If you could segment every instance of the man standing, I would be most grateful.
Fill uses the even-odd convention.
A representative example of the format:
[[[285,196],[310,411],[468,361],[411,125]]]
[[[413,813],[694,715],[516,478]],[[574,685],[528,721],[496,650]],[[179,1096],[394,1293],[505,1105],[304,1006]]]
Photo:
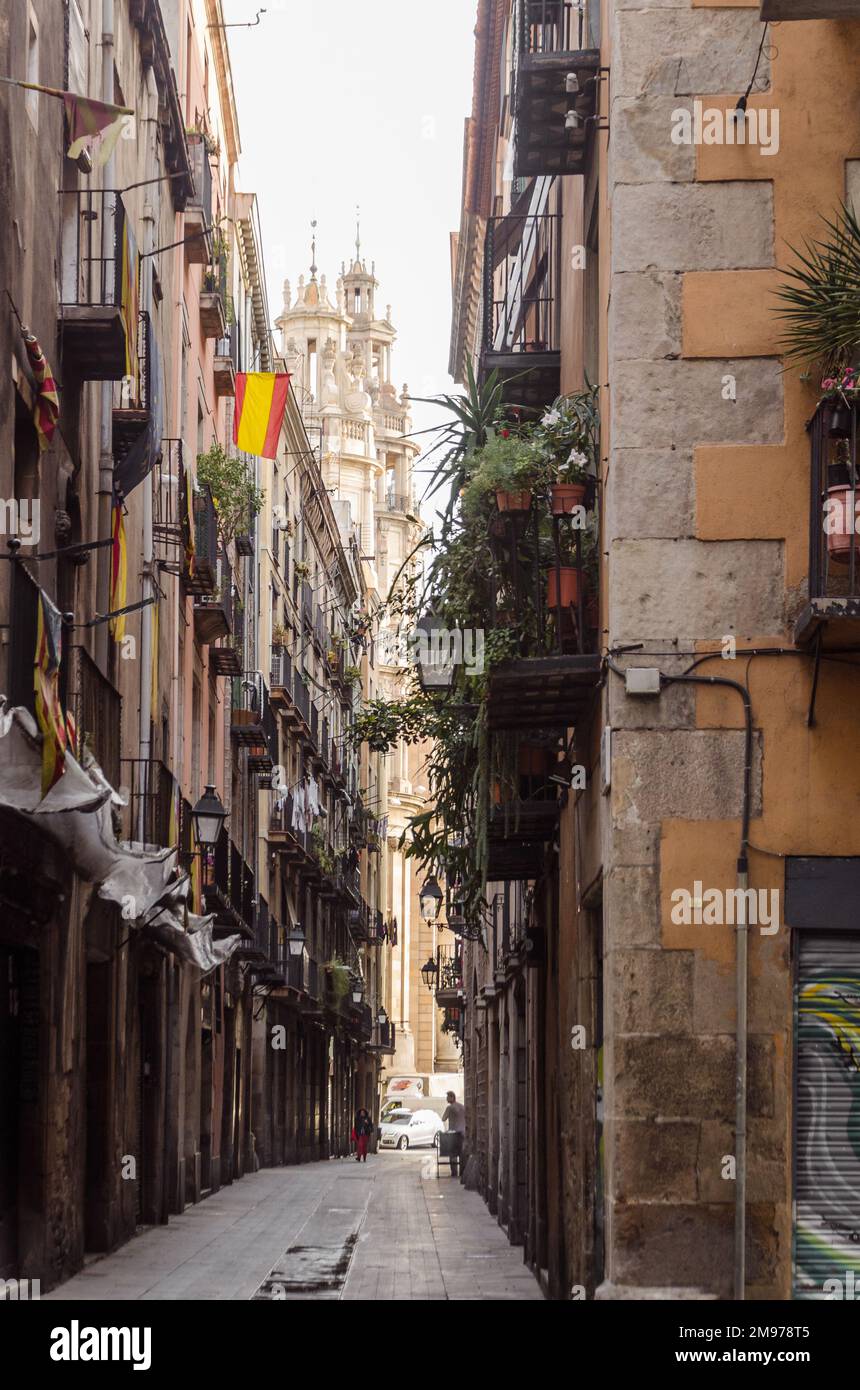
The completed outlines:
[[[459,1176],[462,1163],[465,1134],[465,1106],[457,1101],[454,1091],[449,1091],[446,1096],[448,1104],[441,1119],[448,1125],[448,1132],[456,1135],[452,1156],[452,1169],[455,1175]]]

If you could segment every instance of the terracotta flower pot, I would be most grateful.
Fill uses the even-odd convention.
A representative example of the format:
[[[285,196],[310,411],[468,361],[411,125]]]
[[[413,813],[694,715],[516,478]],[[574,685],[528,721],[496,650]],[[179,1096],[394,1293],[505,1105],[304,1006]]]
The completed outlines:
[[[828,506],[824,518],[828,555],[832,563],[849,565],[852,548],[857,549],[858,560],[860,560],[860,549],[857,545],[856,535],[857,525],[856,517],[860,508],[860,488],[855,493],[855,520],[852,526],[851,507],[851,499],[852,489],[847,485],[830,486],[827,491]]]
[[[496,499],[499,512],[506,513],[526,512],[530,509],[532,497],[531,491],[526,489],[511,491],[496,489]]]
[[[547,589],[546,602],[549,610],[555,610],[559,603],[562,608],[567,608],[578,603],[582,573],[580,569],[568,566],[561,566],[558,571],[554,568],[549,571],[547,578]]]
[[[557,483],[550,486],[550,502],[552,515],[560,516],[572,514],[577,507],[584,505],[586,493],[586,485],[582,483]]]

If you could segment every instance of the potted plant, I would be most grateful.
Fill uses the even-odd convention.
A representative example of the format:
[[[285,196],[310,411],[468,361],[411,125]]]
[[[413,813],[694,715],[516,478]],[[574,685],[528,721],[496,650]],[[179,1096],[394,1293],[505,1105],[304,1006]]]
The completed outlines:
[[[570,452],[566,460],[558,466],[558,480],[549,485],[551,515],[559,516],[572,515],[579,507],[584,506],[587,489],[587,475],[588,457],[581,449],[574,448]]]
[[[344,675],[344,679],[349,683],[360,681],[361,677],[361,671],[359,667],[352,665],[350,665],[345,668]]]
[[[533,486],[537,471],[535,454],[527,437],[504,428],[497,433],[491,432],[484,447],[474,455],[477,465],[464,490],[463,505],[467,512],[473,511],[488,496],[494,493],[498,511],[503,514],[527,512],[531,506]]]
[[[548,488],[552,515],[569,515],[584,504],[595,455],[598,425],[597,390],[589,385],[585,390],[558,398],[533,428],[531,435],[532,447],[538,459],[541,483]]]
[[[283,648],[287,647],[288,637],[287,628],[281,623],[276,622],[273,626],[272,633],[272,647]]]
[[[860,399],[860,385],[857,380],[857,370],[851,367],[845,367],[835,376],[823,378],[821,383],[822,401],[830,402],[828,426],[830,437],[841,439],[850,438],[852,430],[852,419]]]
[[[306,562],[300,561],[296,561],[294,565],[294,573],[296,577],[303,580],[308,578],[310,574],[310,567]]]

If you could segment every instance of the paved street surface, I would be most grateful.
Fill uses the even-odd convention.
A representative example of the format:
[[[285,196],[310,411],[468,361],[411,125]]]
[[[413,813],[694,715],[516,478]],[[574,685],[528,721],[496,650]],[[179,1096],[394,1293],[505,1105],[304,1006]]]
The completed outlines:
[[[540,1300],[539,1286],[480,1198],[446,1173],[437,1180],[434,1155],[428,1152],[373,1154],[364,1165],[348,1160],[263,1170],[247,1177],[170,1220],[169,1226],[145,1229],[116,1253],[90,1261],[84,1271],[44,1298],[106,1300],[334,1299],[357,1300]]]

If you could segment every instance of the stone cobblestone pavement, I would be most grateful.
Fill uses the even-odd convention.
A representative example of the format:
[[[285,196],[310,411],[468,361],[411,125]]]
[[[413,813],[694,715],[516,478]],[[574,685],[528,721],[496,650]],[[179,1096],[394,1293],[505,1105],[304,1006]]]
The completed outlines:
[[[224,1189],[161,1227],[147,1228],[115,1253],[90,1261],[82,1272],[43,1298],[51,1300],[247,1300],[274,1296],[291,1299],[398,1300],[541,1300],[540,1287],[477,1193],[469,1192],[444,1169],[437,1180],[432,1153],[373,1154],[365,1165],[346,1160],[261,1170]]]

